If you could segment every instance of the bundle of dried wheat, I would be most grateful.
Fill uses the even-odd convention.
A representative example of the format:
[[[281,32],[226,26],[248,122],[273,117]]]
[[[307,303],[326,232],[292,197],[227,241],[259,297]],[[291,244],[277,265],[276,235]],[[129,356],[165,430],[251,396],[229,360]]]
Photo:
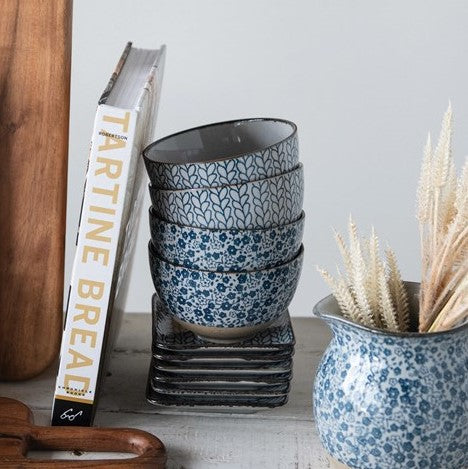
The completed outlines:
[[[339,233],[335,233],[335,238],[341,253],[347,274],[343,275],[338,271],[338,277],[334,277],[325,270],[318,269],[324,279],[330,286],[344,316],[363,325],[395,331],[407,331],[409,327],[409,312],[407,292],[401,279],[394,253],[391,249],[386,249],[386,261],[380,258],[379,241],[373,229],[369,239],[360,240],[355,223],[350,217],[349,226],[349,246],[347,246],[343,238]]]
[[[432,148],[429,135],[425,149],[418,192],[418,217],[420,229],[422,264],[422,274],[420,298],[419,327],[420,332],[429,332],[448,329],[468,318],[468,303],[467,299],[468,283],[468,264],[467,260],[468,240],[468,168],[467,160],[457,181],[452,152],[452,111],[450,105],[443,118],[442,127],[436,149]]]

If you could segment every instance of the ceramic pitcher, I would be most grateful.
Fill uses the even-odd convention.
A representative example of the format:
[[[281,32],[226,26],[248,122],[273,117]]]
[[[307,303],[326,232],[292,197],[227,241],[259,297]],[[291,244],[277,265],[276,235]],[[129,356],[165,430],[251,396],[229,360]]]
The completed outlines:
[[[313,396],[315,420],[322,444],[333,458],[351,468],[370,469],[427,468],[440,469],[459,469],[468,467],[468,323],[448,331],[423,334],[415,333],[396,333],[369,328],[352,322],[342,317],[337,303],[333,296],[329,296],[316,305],[315,314],[327,322],[333,333],[333,337],[321,361],[316,375]],[[411,305],[413,328],[417,325],[418,284],[406,282]]]

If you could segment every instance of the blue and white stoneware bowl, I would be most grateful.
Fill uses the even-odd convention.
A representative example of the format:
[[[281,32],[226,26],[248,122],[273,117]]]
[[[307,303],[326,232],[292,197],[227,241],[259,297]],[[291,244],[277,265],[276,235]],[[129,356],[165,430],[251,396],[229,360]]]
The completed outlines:
[[[226,230],[203,228],[198,228],[167,222],[157,217],[151,207],[149,214],[151,237],[157,254],[163,259],[175,264],[194,269],[214,271],[244,271],[261,270],[287,262],[297,255],[302,241],[305,216],[303,212],[298,220],[288,224],[273,228],[254,230],[244,230],[234,229]]]
[[[214,272],[191,269],[175,265],[162,259],[156,253],[150,240],[149,247],[149,255],[152,278],[157,294],[174,318],[182,322],[184,326],[201,336],[216,340],[233,340],[251,335],[265,328],[288,308],[296,289],[302,268],[303,252],[302,246],[296,256],[290,261],[274,268],[249,272]]]
[[[150,186],[150,193],[154,210],[157,216],[169,222],[201,228],[228,229],[261,229],[274,227],[290,223],[298,219],[302,211],[304,185],[302,164],[286,173],[266,179],[235,185],[230,185],[219,187],[182,190],[160,190]]]
[[[395,333],[373,329],[353,323],[340,315],[339,308],[333,296],[329,296],[316,305],[315,313],[329,324],[333,333],[333,338],[322,359],[316,375],[313,396],[315,419],[321,442],[332,457],[351,468],[362,469],[391,469],[408,468],[459,469],[468,467],[468,323],[448,331],[433,333]],[[418,284],[407,282],[412,305],[413,323],[417,323]]]
[[[163,189],[184,189],[219,186],[247,182],[271,177],[287,172],[296,167],[299,161],[297,131],[295,123],[279,119],[244,119],[207,125],[183,131],[154,142],[144,150],[143,155],[148,174],[153,187]]]

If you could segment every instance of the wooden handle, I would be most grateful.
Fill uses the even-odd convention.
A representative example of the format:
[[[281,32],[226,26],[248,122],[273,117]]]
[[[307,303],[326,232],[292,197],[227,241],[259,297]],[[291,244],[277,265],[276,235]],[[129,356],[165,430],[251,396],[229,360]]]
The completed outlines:
[[[17,380],[33,377],[45,369],[58,354],[62,329],[64,258],[64,247],[66,220],[66,200],[72,4],[67,0],[0,0],[0,159],[2,166],[0,176],[0,380]]]
[[[119,428],[58,427],[45,427],[37,426],[32,423],[32,415],[28,407],[21,403],[12,399],[0,398],[0,467],[8,467],[79,468],[91,467],[150,468],[161,469],[165,468],[166,454],[163,443],[156,437],[142,430]],[[122,452],[136,454],[136,457],[126,459],[69,461],[65,460],[33,460],[27,458],[27,450],[60,450],[65,451],[75,450],[93,452]]]
[[[146,432],[134,429],[116,428],[62,427],[41,427],[33,425],[27,428],[9,424],[2,426],[2,434],[7,435],[6,439],[0,436],[0,466],[9,463],[17,463],[25,467],[77,468],[90,467],[150,468],[161,469],[165,468],[166,455],[163,443],[156,437]],[[117,452],[134,454],[138,456],[125,459],[104,459],[76,461],[27,459],[27,450],[49,450],[70,451],[74,450],[92,452]]]

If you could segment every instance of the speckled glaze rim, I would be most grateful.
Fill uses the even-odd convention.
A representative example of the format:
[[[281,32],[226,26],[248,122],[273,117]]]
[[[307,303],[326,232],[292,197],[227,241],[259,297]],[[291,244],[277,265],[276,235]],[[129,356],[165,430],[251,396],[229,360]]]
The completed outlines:
[[[249,229],[231,228],[212,228],[208,227],[204,228],[196,227],[191,226],[169,221],[157,215],[152,204],[149,208],[149,214],[150,220],[155,219],[167,225],[173,225],[179,228],[200,232],[200,233],[207,232],[231,233],[234,232],[238,234],[246,232],[250,234],[269,232],[274,230],[276,231],[286,229],[294,225],[298,225],[305,222],[305,212],[302,210],[300,216],[295,220],[285,224],[267,228],[253,228]]]
[[[266,150],[280,144],[297,135],[297,125],[291,121],[286,119],[276,118],[256,117],[258,118],[250,118],[236,119],[206,124],[183,130],[169,135],[155,141],[148,145],[142,152],[144,159],[153,164],[172,166],[181,166],[190,164],[203,165],[231,159],[236,159],[246,155],[252,154],[261,151]],[[163,162],[152,159],[149,154],[153,147],[172,138],[178,137],[183,134],[211,127],[215,127],[230,124],[250,123],[252,122],[278,122],[289,125],[291,128],[291,133],[286,137],[270,145],[255,149],[251,151],[218,158],[207,161],[193,162],[183,162],[179,163],[171,162]]]
[[[419,332],[397,332],[384,330],[363,325],[346,318],[339,314],[326,311],[325,305],[332,301],[336,301],[333,294],[331,294],[321,300],[314,306],[313,311],[316,316],[324,320],[331,319],[350,326],[355,329],[361,330],[367,332],[388,337],[422,339],[420,338],[428,339],[457,333],[468,329],[468,321],[452,329],[442,331],[421,333]],[[411,288],[416,289],[420,284],[419,282],[405,281],[404,283]],[[418,296],[417,292],[412,294]]]
[[[299,162],[296,166],[288,171],[282,173],[277,175],[245,182],[234,184],[223,184],[218,186],[206,187],[193,188],[179,189],[161,189],[153,187],[151,183],[148,185],[150,192],[158,192],[162,194],[176,193],[180,193],[184,192],[188,193],[203,192],[208,192],[225,188],[232,188],[230,189],[238,188],[242,186],[257,184],[264,181],[268,182],[274,179],[281,179],[279,178],[290,179],[294,173],[303,174],[303,164]]]
[[[190,272],[200,272],[204,274],[214,274],[219,276],[223,276],[227,275],[232,276],[238,276],[244,274],[252,275],[258,273],[264,273],[274,271],[278,269],[286,267],[295,262],[300,260],[304,253],[304,246],[305,245],[301,244],[299,249],[292,259],[284,263],[277,266],[264,269],[245,271],[213,271],[201,269],[197,269],[185,267],[166,260],[160,257],[156,251],[152,240],[150,239],[148,244],[148,248],[152,257],[154,257],[158,261],[169,265],[174,268],[182,269],[186,270]]]

